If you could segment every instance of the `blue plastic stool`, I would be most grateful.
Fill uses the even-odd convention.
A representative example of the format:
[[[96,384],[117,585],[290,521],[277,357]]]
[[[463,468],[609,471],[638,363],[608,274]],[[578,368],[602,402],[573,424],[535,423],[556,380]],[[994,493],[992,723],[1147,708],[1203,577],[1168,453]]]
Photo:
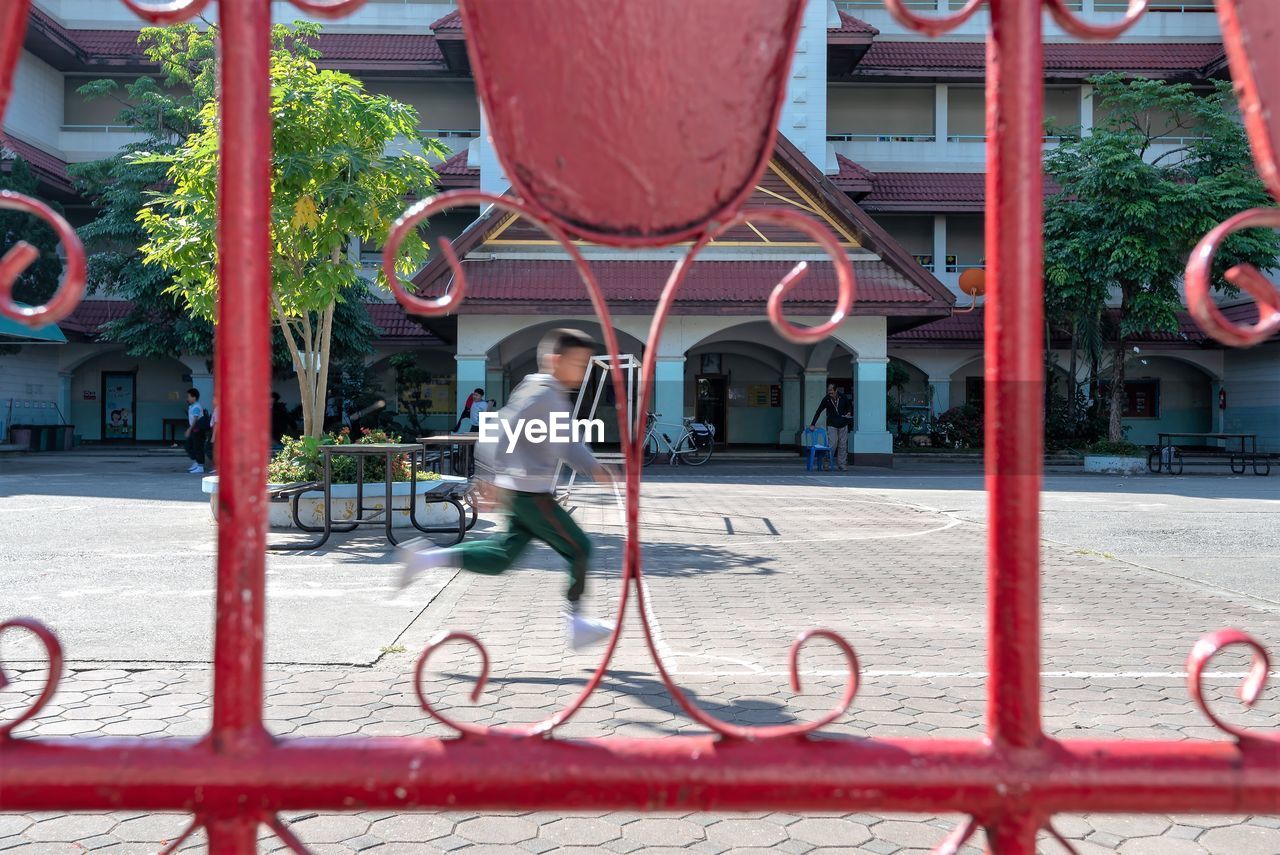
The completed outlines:
[[[821,470],[821,462],[824,455],[830,469],[833,465],[832,450],[829,443],[829,437],[826,429],[811,426],[804,429],[803,442],[803,447],[807,449],[806,471],[813,471],[816,460]],[[822,442],[817,442],[820,435]]]

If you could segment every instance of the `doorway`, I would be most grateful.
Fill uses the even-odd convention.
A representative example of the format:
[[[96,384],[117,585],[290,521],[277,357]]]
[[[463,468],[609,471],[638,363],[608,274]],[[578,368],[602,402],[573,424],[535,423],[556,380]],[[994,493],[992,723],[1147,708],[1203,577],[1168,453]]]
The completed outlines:
[[[101,419],[101,436],[104,441],[133,442],[136,438],[136,374],[132,372],[103,372],[101,379],[102,394]]]
[[[727,443],[726,395],[727,379],[724,375],[697,375],[696,380],[697,395],[695,413],[695,419],[714,425],[716,442],[722,444]]]

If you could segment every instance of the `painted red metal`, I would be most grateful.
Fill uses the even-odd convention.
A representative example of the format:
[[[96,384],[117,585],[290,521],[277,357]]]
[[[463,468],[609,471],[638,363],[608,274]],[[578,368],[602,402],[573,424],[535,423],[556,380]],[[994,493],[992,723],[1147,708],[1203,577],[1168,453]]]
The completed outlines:
[[[754,189],[772,153],[790,59],[799,34],[804,0],[700,0],[693,15],[686,0],[544,0],[538,3],[473,0],[460,4],[476,84],[499,161],[521,198],[544,219],[556,219],[570,235],[616,246],[661,246],[700,235],[708,222],[732,216]],[[546,62],[548,44],[575,52],[573,63]]]
[[[1032,853],[1037,833],[1059,812],[1167,812],[1280,813],[1280,754],[1274,736],[1243,731],[1208,708],[1199,682],[1209,661],[1226,646],[1245,646],[1255,654],[1241,700],[1256,702],[1269,665],[1259,642],[1234,629],[1211,633],[1193,648],[1187,664],[1192,697],[1231,742],[1057,741],[1043,734],[1040,719],[1038,508],[1042,432],[1041,151],[1042,6],[1030,0],[989,0],[988,91],[987,483],[991,523],[988,739],[968,741],[910,739],[812,740],[807,735],[842,714],[857,693],[858,665],[852,646],[834,632],[812,629],[791,645],[791,677],[797,689],[800,647],[817,636],[841,649],[851,670],[842,698],[819,720],[787,728],[747,728],[720,721],[694,705],[669,676],[650,632],[639,544],[641,413],[617,413],[626,448],[624,581],[619,619],[633,597],[655,666],[676,700],[713,735],[650,740],[549,738],[592,694],[608,667],[621,635],[616,631],[588,686],[564,709],[527,728],[484,728],[451,720],[434,709],[419,680],[432,652],[448,642],[471,643],[483,659],[472,699],[484,689],[490,660],[479,639],[465,631],[446,634],[429,645],[418,662],[418,693],[425,711],[459,732],[457,738],[286,739],[269,736],[262,724],[266,426],[269,371],[269,4],[256,0],[222,0],[223,157],[220,174],[220,293],[216,365],[223,432],[213,726],[202,740],[77,740],[16,738],[12,731],[35,716],[55,692],[63,658],[55,636],[35,621],[13,620],[0,627],[35,632],[51,658],[48,682],[34,705],[0,727],[0,788],[3,810],[180,810],[192,812],[216,853],[252,853],[259,823],[266,823],[296,853],[304,846],[275,816],[281,810],[435,809],[833,810],[959,812],[969,815],[935,851],[954,852],[982,826],[994,853]],[[459,191],[416,204],[394,225],[383,259],[396,298],[413,312],[436,316],[455,310],[467,293],[464,267],[447,241],[440,245],[456,276],[450,295],[432,300],[408,293],[392,271],[399,240],[425,218],[454,205],[496,205],[543,228],[571,258],[599,315],[609,352],[618,354],[618,342],[600,286],[571,238],[585,236],[615,245],[649,245],[691,236],[694,245],[667,280],[649,335],[654,344],[700,248],[747,217],[739,208],[772,147],[786,59],[766,62],[765,96],[753,92],[749,108],[709,105],[730,136],[722,141],[730,170],[656,195],[648,172],[618,177],[634,146],[633,109],[659,108],[677,92],[661,79],[616,104],[580,89],[582,69],[540,66],[516,78],[494,55],[526,21],[509,14],[523,5],[463,0],[471,52],[500,157],[522,198]],[[1193,258],[1187,281],[1193,312],[1212,335],[1243,345],[1274,329],[1280,297],[1256,272],[1235,272],[1264,315],[1253,331],[1231,327],[1206,298],[1213,249],[1233,228],[1280,224],[1273,212],[1247,212],[1220,226]],[[760,209],[749,218],[801,230],[827,249],[836,270],[834,310],[826,323],[802,329],[783,318],[785,298],[806,273],[800,264],[772,290],[766,313],[779,333],[793,342],[816,342],[846,319],[856,293],[851,265],[834,238],[794,210]],[[557,161],[560,114],[518,104],[531,87],[563,103],[593,105],[592,127],[614,143],[615,160]],[[623,10],[651,5],[559,0],[558,43],[600,48]],[[787,54],[801,4],[729,3],[755,27],[766,27],[765,6],[781,16],[763,40]],[[10,0],[0,14],[0,105],[7,96],[27,2]],[[621,20],[656,28],[637,40],[655,51],[633,56],[640,80],[664,55],[654,33],[677,38],[668,23],[637,11]],[[923,20],[897,0],[885,0],[907,25],[934,35],[961,24],[984,4],[976,0],[945,20]],[[680,26],[695,32],[724,23],[725,4],[680,4]],[[731,33],[698,43],[709,68],[742,56]],[[1234,13],[1246,0],[1220,0],[1234,65],[1246,47]],[[1044,0],[1064,28],[1101,38],[1117,30],[1080,23],[1059,0]],[[202,1],[150,7],[149,18],[170,21],[195,13]],[[299,8],[341,15],[360,1],[307,2]],[[643,367],[642,400],[653,386],[657,348],[650,346]],[[612,371],[617,400],[627,402],[621,371]],[[12,275],[24,258],[18,249],[0,269]],[[1258,143],[1266,121],[1254,116],[1249,132]]]

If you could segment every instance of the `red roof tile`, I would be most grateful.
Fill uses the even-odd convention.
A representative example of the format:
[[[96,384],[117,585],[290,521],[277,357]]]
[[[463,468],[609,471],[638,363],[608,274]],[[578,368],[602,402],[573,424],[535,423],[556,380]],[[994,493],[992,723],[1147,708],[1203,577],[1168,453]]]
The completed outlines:
[[[985,173],[911,172],[880,172],[873,175],[871,192],[858,203],[868,211],[920,210],[970,212],[982,211],[985,207]],[[1058,186],[1047,176],[1044,180],[1045,196],[1056,192]]]
[[[1052,43],[1044,46],[1045,65],[1047,72],[1065,71],[1091,72],[1105,70],[1128,71],[1198,71],[1221,59],[1224,47],[1217,43],[1112,43],[1098,44]],[[877,40],[869,49],[854,72],[967,70],[981,72],[985,69],[985,45],[980,42],[898,42]]]
[[[983,309],[980,305],[975,311],[959,314],[890,335],[891,342],[982,342],[984,337],[984,320]],[[1192,344],[1201,345],[1211,341],[1186,312],[1178,312],[1178,330],[1140,333],[1130,337],[1133,341],[1157,344]],[[1065,333],[1055,333],[1055,340],[1061,335],[1065,338]],[[1115,318],[1115,309],[1109,313]],[[1256,311],[1252,317],[1256,319]]]
[[[875,174],[864,167],[840,154],[836,155],[839,171],[836,175],[830,176],[833,183],[842,191],[860,194],[865,194],[872,189]]]
[[[378,329],[382,340],[412,340],[433,343],[441,343],[440,339],[406,314],[400,303],[368,303],[366,307],[371,320]]]
[[[880,32],[877,28],[843,11],[839,11],[839,14],[841,23],[839,27],[828,28],[828,33],[859,33],[874,36],[879,34]]]
[[[431,24],[430,28],[434,33],[438,33],[442,31],[453,33],[460,33],[464,30],[460,10],[455,10],[440,18]]]
[[[443,56],[434,36],[426,34],[384,33],[379,34],[323,32],[315,43],[321,54],[321,64],[341,64],[345,67],[361,68],[363,63],[443,66]],[[132,30],[68,29],[47,18],[43,24],[52,27],[91,59],[104,60],[134,60],[139,64],[150,65],[138,43],[139,31]]]
[[[67,172],[67,163],[53,155],[33,145],[27,143],[11,135],[0,133],[0,146],[26,161],[37,175],[67,190],[72,187],[72,181]]]
[[[478,168],[468,166],[468,150],[463,148],[442,163],[435,167],[439,178],[438,184],[443,189],[479,188],[480,172]]]
[[[98,334],[102,326],[109,322],[123,318],[131,309],[133,305],[132,301],[118,300],[83,300],[67,318],[59,323],[59,327],[64,330],[94,336]]]
[[[460,311],[467,312],[467,306],[493,311],[492,303],[551,303],[584,302],[589,298],[574,266],[569,261],[551,257],[546,260],[512,259],[485,260],[473,256],[466,268],[468,295]],[[706,261],[696,262],[677,299],[677,303],[740,303],[758,300],[762,305],[775,285],[794,265],[794,261]],[[656,303],[672,267],[668,261],[591,261],[591,267],[607,299],[614,305],[629,303]],[[930,304],[932,297],[881,261],[854,262],[858,305],[878,303]],[[833,268],[824,262],[810,265],[809,274],[787,300],[789,304],[830,306],[836,290]]]

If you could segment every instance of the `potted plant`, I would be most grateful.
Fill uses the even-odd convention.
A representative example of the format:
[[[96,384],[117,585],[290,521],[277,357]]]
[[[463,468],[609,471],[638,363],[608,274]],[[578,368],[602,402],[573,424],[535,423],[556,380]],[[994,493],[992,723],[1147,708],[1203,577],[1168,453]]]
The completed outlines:
[[[1147,469],[1147,449],[1128,441],[1117,441],[1103,440],[1088,446],[1084,459],[1085,472],[1132,475],[1145,473]]]
[[[393,528],[410,527],[407,497],[412,494],[418,503],[417,520],[423,525],[448,525],[456,521],[456,514],[450,506],[426,501],[427,493],[466,480],[419,469],[416,483],[410,483],[411,467],[407,454],[393,459],[393,498],[400,509],[394,513]],[[321,437],[282,438],[283,446],[270,460],[267,471],[269,487],[323,480],[322,446],[352,444],[350,429],[344,428]],[[356,458],[345,455],[334,455],[332,462],[331,496],[333,520],[337,524],[355,517],[357,511]],[[368,457],[365,461],[364,513],[383,508],[385,503],[384,461]],[[323,523],[324,495],[321,489],[302,494],[299,500],[299,515],[305,524],[318,526]],[[293,526],[289,503],[274,502],[268,505],[270,526],[285,528]],[[380,429],[364,429],[356,442],[360,444],[400,443],[401,437]],[[203,478],[202,489],[211,496],[211,506],[216,514],[217,475]]]

